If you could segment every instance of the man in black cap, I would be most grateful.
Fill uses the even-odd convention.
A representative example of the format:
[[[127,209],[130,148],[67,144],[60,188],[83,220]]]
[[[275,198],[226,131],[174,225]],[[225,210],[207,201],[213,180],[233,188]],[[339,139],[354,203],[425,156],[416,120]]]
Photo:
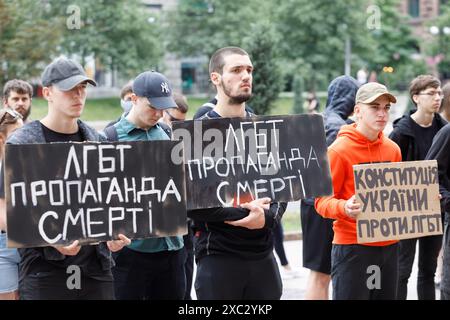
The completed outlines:
[[[152,300],[183,299],[186,285],[184,267],[185,253],[183,249],[183,241],[181,236],[154,238],[140,240],[133,240],[130,245],[114,255],[116,265],[113,269],[116,298],[127,300]],[[149,71],[139,74],[133,82],[133,93],[131,97],[133,105],[129,113],[111,127],[115,131],[113,135],[105,131],[110,140],[127,141],[169,140],[170,138],[158,122],[163,115],[163,110],[177,107],[172,95],[172,89],[166,77],[157,72]]]
[[[104,242],[97,245],[80,246],[78,240],[67,246],[55,246],[19,249],[21,257],[19,276],[19,294],[21,299],[33,300],[52,299],[114,299],[111,255],[110,251],[117,251],[131,241],[123,235],[119,235],[119,240]],[[82,67],[75,61],[63,58],[59,58],[47,66],[42,74],[43,94],[48,103],[48,113],[42,120],[31,122],[14,132],[6,142],[12,144],[20,144],[62,142],[100,141],[100,137],[95,130],[88,126],[79,119],[85,105],[87,84],[96,85],[95,81],[87,77]],[[81,274],[81,284],[80,289],[69,289],[67,285],[69,266],[80,266]],[[5,211],[4,190],[1,190],[2,201],[0,209]]]

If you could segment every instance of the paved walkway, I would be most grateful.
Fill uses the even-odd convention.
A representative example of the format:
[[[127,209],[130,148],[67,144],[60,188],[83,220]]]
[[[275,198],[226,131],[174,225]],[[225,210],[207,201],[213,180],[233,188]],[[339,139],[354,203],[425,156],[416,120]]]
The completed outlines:
[[[282,300],[304,300],[307,281],[309,270],[302,267],[302,240],[296,240],[294,241],[285,241],[284,245],[288,261],[293,268],[293,272],[287,273],[283,272],[283,268],[279,265],[282,276],[283,286]],[[408,293],[407,300],[417,300],[417,293],[416,289],[417,279],[417,254],[415,259],[413,269],[408,286]],[[196,299],[195,289],[192,287],[191,296]],[[440,294],[439,290],[436,290],[436,299],[440,300]],[[194,280],[196,270],[194,266]],[[331,284],[330,286],[330,299],[331,297]]]
[[[295,271],[291,274],[285,274],[283,277],[283,291],[282,300],[303,300],[305,295],[305,291],[309,270],[302,267],[302,243],[301,239],[296,241],[285,241],[284,244],[287,257],[289,262]],[[408,293],[407,300],[417,300],[417,293],[416,289],[417,279],[417,253],[412,273],[408,286]],[[440,294],[439,290],[436,290],[436,298],[440,299]],[[331,294],[331,288],[330,290],[330,296]]]

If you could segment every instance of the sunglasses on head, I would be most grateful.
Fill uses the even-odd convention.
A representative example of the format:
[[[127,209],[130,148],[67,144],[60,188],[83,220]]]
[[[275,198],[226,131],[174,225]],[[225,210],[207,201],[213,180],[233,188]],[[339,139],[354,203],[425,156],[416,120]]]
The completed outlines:
[[[180,119],[173,117],[166,109],[165,112],[169,117],[170,121],[184,121],[184,119]]]
[[[17,122],[18,119],[23,119],[23,116],[18,112],[10,108],[4,108],[5,111],[3,115],[0,120],[0,125],[3,124],[11,124]]]

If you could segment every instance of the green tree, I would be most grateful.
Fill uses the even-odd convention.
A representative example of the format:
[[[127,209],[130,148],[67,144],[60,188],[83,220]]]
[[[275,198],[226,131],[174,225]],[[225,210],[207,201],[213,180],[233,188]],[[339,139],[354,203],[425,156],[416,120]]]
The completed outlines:
[[[434,57],[438,57],[441,59],[437,66],[439,72],[443,78],[450,78],[450,3],[441,3],[441,15],[433,21],[429,23],[428,27],[434,26],[438,27],[438,33],[431,40],[431,42],[426,51],[427,54]]]
[[[43,66],[42,62],[47,62],[57,50],[57,45],[61,38],[62,33],[60,29],[54,29],[53,25],[61,20],[59,17],[45,17],[42,4],[34,0],[0,0],[0,85],[12,78],[20,78],[28,80],[39,75]]]
[[[365,10],[369,1],[363,0],[337,0],[333,1],[325,0],[293,0],[280,2],[276,12],[278,22],[277,27],[283,39],[281,45],[282,55],[291,66],[297,66],[290,69],[293,74],[300,72],[303,76],[306,90],[315,90],[320,83],[324,88],[329,80],[344,73],[345,47],[346,39],[350,39],[353,55],[360,55],[370,47],[370,39],[366,39],[365,29],[366,17]]]
[[[251,36],[244,38],[244,45],[251,57],[254,68],[253,79],[253,96],[249,102],[249,104],[257,114],[268,114],[279,93],[282,88],[282,77],[279,65],[277,62],[278,58],[278,37],[274,30],[268,22],[261,22],[251,26],[250,32]]]
[[[302,76],[298,74],[294,76],[293,85],[294,96],[293,111],[294,114],[299,114],[304,113],[303,104],[304,103],[303,98],[303,81]]]
[[[86,57],[93,56],[98,64],[105,66],[105,70],[116,71],[126,76],[134,76],[138,72],[143,70],[157,67],[163,54],[163,48],[161,44],[161,31],[159,17],[152,16],[144,7],[140,0],[118,0],[114,1],[100,0],[47,0],[50,4],[49,16],[61,16],[65,18],[57,27],[64,30],[61,46],[61,52],[67,55],[78,55],[83,61]]]
[[[210,0],[180,0],[177,7],[173,12],[169,12],[166,18],[167,23],[168,49],[173,52],[186,56],[192,56],[205,55],[209,57],[213,52],[222,47],[229,46],[243,46],[243,39],[250,34],[251,25],[261,20],[265,20],[270,19],[271,5],[271,1],[249,0],[244,2],[234,1]]]
[[[373,40],[373,44],[370,51],[366,53],[363,57],[367,62],[369,69],[380,73],[385,66],[389,66],[394,68],[394,72],[399,72],[401,68],[407,67],[411,62],[411,55],[418,50],[418,43],[412,36],[410,27],[407,21],[407,17],[400,14],[398,10],[399,0],[375,0],[373,4],[379,10],[380,18],[380,24],[374,28],[369,30],[369,35]]]

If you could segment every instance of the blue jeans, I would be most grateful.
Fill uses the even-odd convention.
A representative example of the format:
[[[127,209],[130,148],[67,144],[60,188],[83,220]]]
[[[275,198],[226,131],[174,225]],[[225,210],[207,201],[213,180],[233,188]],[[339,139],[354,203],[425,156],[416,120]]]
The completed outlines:
[[[20,261],[20,256],[17,249],[11,249],[7,248],[7,240],[6,233],[1,233],[0,236],[0,293],[7,293],[16,291],[18,288],[18,265]]]

